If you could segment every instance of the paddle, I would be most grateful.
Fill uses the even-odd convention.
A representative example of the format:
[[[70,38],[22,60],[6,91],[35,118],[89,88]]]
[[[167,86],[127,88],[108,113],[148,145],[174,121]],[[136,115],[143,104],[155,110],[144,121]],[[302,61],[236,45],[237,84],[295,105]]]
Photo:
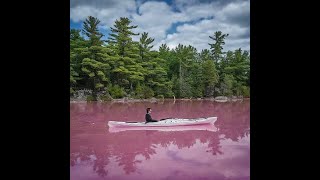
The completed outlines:
[[[165,118],[158,120],[161,121],[169,119],[172,119],[172,117],[167,117],[169,118]],[[139,122],[127,121],[129,122],[125,122],[128,123],[141,123]],[[146,121],[146,123],[147,123],[147,122]]]
[[[169,119],[172,119],[172,117],[167,117],[169,118],[165,118],[158,120],[161,121]]]

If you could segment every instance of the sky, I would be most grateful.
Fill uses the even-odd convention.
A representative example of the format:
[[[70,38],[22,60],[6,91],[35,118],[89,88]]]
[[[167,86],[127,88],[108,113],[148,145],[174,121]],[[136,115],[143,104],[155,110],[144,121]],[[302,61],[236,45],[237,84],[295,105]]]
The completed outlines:
[[[105,35],[102,39],[107,39],[110,32],[110,27],[113,27],[115,20],[121,17],[127,17],[132,21],[131,25],[137,25],[138,27],[132,31],[136,33],[148,32],[149,37],[154,38],[153,50],[158,50],[160,45],[166,43],[171,48],[175,48],[178,44],[189,45],[196,47],[198,51],[211,48],[209,44],[214,42],[208,36],[213,36],[215,31],[222,31],[222,33],[230,35],[225,39],[224,51],[239,49],[250,50],[250,0],[70,0],[70,28],[81,29],[84,20],[89,16],[97,17],[101,21],[99,29]],[[138,41],[141,36],[134,36],[133,40]]]

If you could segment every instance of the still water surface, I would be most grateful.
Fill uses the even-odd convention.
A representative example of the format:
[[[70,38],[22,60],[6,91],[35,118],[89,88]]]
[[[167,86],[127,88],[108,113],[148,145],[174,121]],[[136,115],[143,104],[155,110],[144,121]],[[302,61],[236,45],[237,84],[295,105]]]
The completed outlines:
[[[248,99],[241,102],[233,102],[221,103],[204,100],[185,101],[181,100],[167,101],[154,103],[149,102],[121,103],[88,103],[84,102],[70,103],[71,116],[70,121],[70,180],[129,179],[207,179],[250,180],[250,103]],[[218,120],[214,123],[217,131],[196,130],[180,131],[168,131],[170,132],[140,130],[136,131],[109,132],[108,121],[144,121],[146,107],[152,107],[152,118],[157,119],[170,117],[181,118],[191,118],[217,116]]]

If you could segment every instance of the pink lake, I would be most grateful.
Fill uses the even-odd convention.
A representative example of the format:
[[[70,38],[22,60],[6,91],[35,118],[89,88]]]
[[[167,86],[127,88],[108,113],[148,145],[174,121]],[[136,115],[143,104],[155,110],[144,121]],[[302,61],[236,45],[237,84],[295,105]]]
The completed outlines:
[[[70,121],[70,180],[129,179],[145,180],[170,179],[174,180],[185,179],[246,180],[250,179],[250,104],[249,100],[221,103],[204,100],[195,100],[191,101],[179,100],[174,101],[166,100],[167,101],[153,103],[149,102],[121,103],[88,103],[84,102],[70,103],[71,116]],[[109,132],[108,121],[144,121],[146,107],[152,107],[152,118],[157,119],[170,117],[181,118],[191,118],[217,116],[218,120],[213,124],[217,131],[197,130],[171,131],[139,130],[131,131]]]

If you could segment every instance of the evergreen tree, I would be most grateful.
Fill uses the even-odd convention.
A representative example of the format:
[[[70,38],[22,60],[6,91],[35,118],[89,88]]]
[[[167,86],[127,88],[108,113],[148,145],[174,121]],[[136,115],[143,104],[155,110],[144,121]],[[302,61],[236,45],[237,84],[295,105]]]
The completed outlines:
[[[191,97],[192,95],[192,82],[191,71],[197,52],[195,48],[191,46],[185,46],[181,44],[179,44],[175,49],[173,53],[174,53],[173,60],[171,66],[171,71],[174,72],[173,77],[174,75],[178,77],[179,82],[175,83],[174,82],[174,86],[179,86],[179,92],[173,92],[178,95],[176,96],[179,97]],[[177,87],[173,88],[177,90]]]
[[[172,84],[168,82],[166,69],[162,68],[165,66],[165,60],[161,58],[160,57],[159,53],[156,51],[150,51],[153,46],[151,43],[155,40],[152,38],[148,37],[148,33],[144,32],[141,37],[139,46],[140,48],[140,55],[142,63],[142,65],[145,69],[145,79],[146,85],[152,89],[155,93],[156,95],[169,96],[172,94],[171,91]]]
[[[215,86],[218,82],[218,78],[219,78],[214,62],[211,60],[206,60],[203,64],[203,82],[205,89],[205,93],[204,91],[205,96],[213,96],[214,94]]]
[[[131,20],[125,17],[121,17],[120,19],[115,21],[114,27],[111,27],[111,33],[107,41],[117,55],[113,60],[113,64],[112,71],[113,82],[121,86],[121,87],[125,87],[127,92],[131,91],[132,93],[134,84],[138,84],[144,80],[143,68],[139,62],[140,58],[139,51],[139,44],[133,41],[131,36],[139,35],[132,32],[132,28],[133,29],[137,28],[137,26],[130,26]]]
[[[107,76],[107,72],[110,68],[108,56],[107,56],[105,47],[102,46],[103,42],[101,39],[103,35],[99,32],[98,27],[100,20],[94,17],[90,16],[84,21],[84,27],[83,32],[88,38],[88,46],[85,50],[84,49],[82,55],[86,57],[82,61],[82,71],[87,75],[90,89],[92,89],[93,94],[93,98],[96,99],[97,94],[106,84],[108,80]]]
[[[79,83],[81,86],[81,80],[83,76],[83,74],[81,74],[81,63],[82,59],[80,53],[82,51],[86,44],[86,42],[82,36],[81,38],[80,31],[81,30],[71,29],[70,30],[70,93],[72,94],[74,90],[74,89]]]
[[[250,56],[248,51],[239,50],[224,52],[225,39],[229,34],[224,34],[220,31],[215,32],[213,36],[208,36],[214,43],[209,43],[210,49],[203,49],[199,54],[193,46],[180,44],[172,50],[166,44],[162,44],[157,51],[151,49],[153,48],[154,38],[149,37],[148,32],[143,32],[138,42],[133,41],[132,37],[140,34],[132,32],[137,26],[131,25],[131,20],[125,17],[116,20],[114,26],[112,27],[106,45],[102,39],[103,35],[98,29],[100,22],[97,18],[89,16],[83,24],[82,35],[80,30],[70,29],[70,95],[77,89],[85,88],[93,90],[93,99],[95,99],[99,91],[106,90],[114,98],[119,98],[131,96],[138,98],[163,97],[172,97],[173,95],[178,98],[203,97],[207,97],[219,95],[231,96],[232,95],[242,95],[246,97],[250,97]],[[83,34],[86,38],[82,37]]]
[[[249,73],[250,68],[250,64],[249,53],[246,51],[242,52],[241,48],[240,48],[236,50],[235,51],[232,56],[227,56],[227,62],[228,62],[225,68],[223,69],[224,73],[231,75],[234,77],[233,88],[233,93],[236,95],[242,95],[243,93],[243,89],[248,86],[248,83],[250,72]]]
[[[171,79],[172,77],[172,72],[169,71],[169,67],[173,58],[172,57],[172,52],[171,52],[169,47],[165,44],[161,44],[161,46],[159,48],[159,58],[163,59],[164,61],[165,59],[165,63],[163,68],[165,69],[168,75],[168,78]]]
[[[222,34],[222,32],[220,31],[216,31],[218,32],[215,32],[213,37],[211,36],[208,37],[214,41],[214,43],[209,43],[211,51],[212,51],[213,60],[214,60],[217,65],[220,60],[221,60],[223,56],[221,55],[226,54],[221,50],[223,50],[223,46],[225,43],[225,38],[228,37],[229,34]]]

